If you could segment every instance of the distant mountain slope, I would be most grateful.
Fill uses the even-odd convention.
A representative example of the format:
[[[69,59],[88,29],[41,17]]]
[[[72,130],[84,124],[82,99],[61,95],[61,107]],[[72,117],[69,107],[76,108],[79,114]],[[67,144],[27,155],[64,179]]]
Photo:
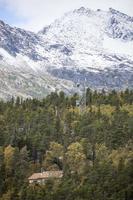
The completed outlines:
[[[125,89],[126,87],[133,88],[133,18],[111,8],[107,11],[103,11],[99,9],[95,11],[81,7],[81,8],[67,13],[62,17],[40,31],[37,34],[17,28],[13,28],[1,21],[0,22],[0,98],[8,98],[19,95],[25,98],[28,97],[36,97],[40,98],[52,91],[59,90],[63,90],[68,93],[74,92],[76,88],[76,83],[78,82],[94,89]]]

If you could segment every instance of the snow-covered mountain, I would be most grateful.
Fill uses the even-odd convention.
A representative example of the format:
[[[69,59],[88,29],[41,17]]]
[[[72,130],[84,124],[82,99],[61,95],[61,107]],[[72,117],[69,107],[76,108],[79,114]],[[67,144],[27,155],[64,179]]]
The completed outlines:
[[[52,91],[59,90],[63,90],[68,93],[73,93],[76,89],[76,83],[78,82],[94,89],[125,89],[126,87],[133,88],[133,18],[111,8],[107,11],[103,11],[99,9],[95,11],[81,7],[81,8],[67,13],[61,18],[56,20],[50,25],[44,28],[36,34],[19,28],[9,26],[0,20],[0,98],[10,98],[11,96],[34,97],[40,98]]]

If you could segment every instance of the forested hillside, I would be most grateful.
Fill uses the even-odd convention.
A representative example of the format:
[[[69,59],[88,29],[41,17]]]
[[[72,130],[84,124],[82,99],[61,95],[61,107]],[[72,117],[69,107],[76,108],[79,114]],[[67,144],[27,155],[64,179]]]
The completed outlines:
[[[111,91],[111,93],[92,91],[88,88],[86,96],[86,102],[87,106],[80,108],[76,106],[76,100],[80,97],[76,94],[70,97],[66,96],[63,92],[58,93],[52,93],[42,100],[32,99],[23,100],[18,97],[16,100],[12,98],[9,102],[0,101],[0,200],[133,200],[133,91],[126,90],[122,92]],[[64,174],[63,178],[59,181],[54,180],[50,180],[44,185],[39,185],[35,184],[29,185],[27,178],[35,172],[39,172],[42,170],[63,170]]]

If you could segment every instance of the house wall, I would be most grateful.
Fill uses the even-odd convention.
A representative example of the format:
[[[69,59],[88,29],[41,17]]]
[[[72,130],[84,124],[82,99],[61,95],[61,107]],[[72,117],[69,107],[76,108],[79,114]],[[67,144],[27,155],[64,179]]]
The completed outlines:
[[[29,180],[29,182],[30,184],[35,183],[41,184],[45,184],[46,180],[44,179],[38,179],[36,180]]]

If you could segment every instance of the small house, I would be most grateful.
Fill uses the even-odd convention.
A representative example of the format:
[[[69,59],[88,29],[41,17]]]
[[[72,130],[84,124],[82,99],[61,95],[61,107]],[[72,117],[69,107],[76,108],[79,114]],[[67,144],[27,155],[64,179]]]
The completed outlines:
[[[44,171],[46,172],[39,173],[35,173],[31,175],[28,179],[30,184],[35,183],[41,184],[45,184],[46,181],[51,179],[55,180],[56,179],[61,179],[63,176],[63,171]]]

